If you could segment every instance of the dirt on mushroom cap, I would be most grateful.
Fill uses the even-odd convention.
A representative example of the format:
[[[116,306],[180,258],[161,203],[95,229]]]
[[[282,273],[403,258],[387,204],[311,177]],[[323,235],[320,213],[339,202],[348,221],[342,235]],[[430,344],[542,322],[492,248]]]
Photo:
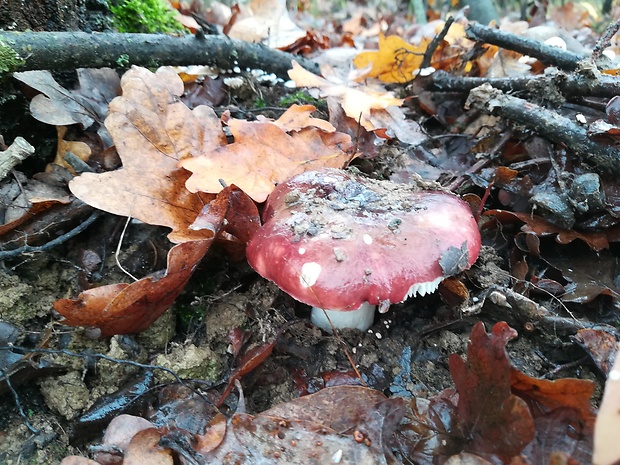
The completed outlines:
[[[437,282],[448,275],[438,262],[448,250],[466,255],[463,268],[468,268],[477,258],[480,247],[480,233],[468,205],[453,195],[442,191],[423,191],[409,186],[359,177],[341,170],[325,169],[299,175],[278,186],[266,204],[264,215],[265,224],[248,244],[247,254],[249,263],[263,276],[277,283],[279,287],[298,300],[317,307],[347,310],[357,309],[364,301],[376,305],[386,301],[394,303],[403,301],[414,284]]]

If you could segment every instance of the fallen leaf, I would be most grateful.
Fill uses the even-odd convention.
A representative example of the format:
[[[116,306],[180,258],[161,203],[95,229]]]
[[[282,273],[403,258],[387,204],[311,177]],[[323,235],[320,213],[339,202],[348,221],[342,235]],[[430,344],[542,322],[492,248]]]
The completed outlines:
[[[238,367],[230,373],[227,384],[219,400],[216,405],[221,406],[228,396],[235,384],[235,381],[252,371],[265,361],[271,354],[277,342],[277,336],[268,342],[255,347],[251,349],[241,357],[238,363]]]
[[[68,141],[64,139],[68,128],[65,126],[56,126],[58,139],[57,144],[57,150],[55,158],[52,163],[59,165],[69,170],[73,174],[75,174],[74,167],[65,161],[66,155],[70,152],[77,156],[81,161],[88,162],[92,152],[88,144],[80,141]],[[48,172],[52,170],[51,164],[50,163],[46,169]]]
[[[586,328],[578,331],[574,337],[576,341],[590,356],[603,375],[608,376],[610,372],[619,349],[620,348],[613,333],[609,331]]]
[[[166,271],[153,274],[131,284],[116,284],[90,289],[80,294],[75,300],[61,299],[54,303],[55,310],[65,317],[64,323],[73,326],[98,327],[101,331],[101,336],[106,337],[117,334],[126,334],[138,332],[146,329],[169,308],[185,286],[199,262],[206,253],[213,240],[206,240],[181,243],[172,248],[168,255],[168,266]]]
[[[124,457],[123,465],[173,465],[174,461],[172,455],[172,451],[158,445],[162,435],[156,428],[149,428],[138,432],[130,442]]]
[[[51,125],[61,126],[75,124],[81,124],[84,129],[90,128],[93,124],[97,123],[96,129],[103,142],[105,149],[113,145],[109,134],[103,124],[110,101],[120,94],[120,80],[115,70],[108,68],[100,69],[77,69],[79,88],[70,91],[64,88],[54,79],[49,71],[29,71],[13,73],[13,77],[42,93],[33,98],[30,105],[31,114],[38,120]]]
[[[609,248],[609,242],[605,232],[591,232],[583,233],[573,230],[561,228],[550,223],[539,216],[527,213],[520,213],[504,210],[495,209],[497,210],[490,210],[484,213],[485,216],[493,216],[501,223],[520,221],[525,223],[520,229],[525,232],[532,232],[539,236],[543,236],[556,235],[556,241],[561,244],[567,244],[577,239],[584,241],[591,248],[596,252]]]
[[[222,229],[232,221],[240,229],[242,224],[234,207],[244,201],[244,197],[237,195],[239,190],[232,185],[216,196],[214,200],[207,205],[203,214],[210,218],[210,228],[198,230],[210,238],[197,241],[184,242],[173,247],[168,254],[167,270],[158,272],[130,284],[116,284],[90,289],[80,294],[75,300],[61,299],[54,302],[54,308],[66,318],[66,324],[73,326],[94,326],[100,328],[102,337],[118,334],[127,334],[141,331],[147,328],[169,308],[183,289],[196,268]],[[242,241],[247,237],[238,233]],[[249,217],[242,217],[248,221],[254,221]]]
[[[481,456],[496,456],[508,463],[514,456],[518,455],[535,436],[534,420],[525,401],[511,392],[511,366],[505,350],[506,343],[518,334],[504,322],[496,323],[490,335],[485,332],[483,323],[479,322],[473,328],[468,345],[468,356],[466,362],[458,354],[452,354],[449,359],[450,371],[459,396],[457,406],[458,418],[468,440],[465,450]]]
[[[426,137],[417,123],[406,119],[400,107],[404,101],[395,97],[389,92],[375,90],[352,82],[345,84],[338,82],[333,82],[307,71],[294,61],[293,68],[288,72],[289,76],[295,83],[297,87],[309,87],[318,88],[320,97],[331,97],[338,101],[346,115],[351,118],[368,131],[374,131],[380,137],[389,139],[397,136],[401,141],[411,144],[420,144]]]
[[[278,124],[271,122],[252,122],[230,119],[227,123],[235,142],[217,149],[204,156],[182,159],[178,165],[194,173],[186,182],[187,189],[192,192],[206,192],[215,193],[222,190],[221,180],[227,185],[235,184],[258,203],[264,202],[276,185],[295,175],[310,170],[326,167],[343,168],[351,158],[348,152],[352,145],[350,137],[344,134],[335,132],[327,133],[317,128],[309,127],[289,134],[280,128]]]
[[[285,0],[251,0],[247,6],[242,6],[243,11],[241,15],[234,16],[226,32],[229,37],[250,42],[261,42],[272,48],[285,48],[293,44],[300,39],[306,37],[306,31],[298,27],[289,17]]]
[[[183,83],[174,71],[168,68],[161,68],[155,73],[139,67],[134,67],[123,75],[121,83],[123,95],[113,100],[110,105],[110,113],[105,122],[123,162],[123,168],[101,174],[84,173],[71,181],[69,186],[74,195],[94,207],[114,214],[136,218],[148,224],[167,226],[173,230],[168,237],[173,243],[210,237],[205,232],[189,230],[189,226],[201,210],[213,197],[208,195],[188,192],[184,185],[190,173],[177,166],[178,160],[207,153],[225,143],[219,120],[211,108],[201,105],[190,111],[178,98],[183,92]]]
[[[387,37],[383,34],[379,35],[378,51],[361,52],[353,61],[354,65],[358,68],[364,68],[372,63],[372,68],[367,77],[377,78],[384,82],[393,83],[404,83],[412,80],[414,71],[418,70],[422,62],[423,56],[430,41],[426,40],[422,41],[420,45],[415,46],[406,42],[400,37],[393,35]]]
[[[309,105],[300,105],[294,104],[286,110],[274,123],[284,131],[288,132],[293,131],[299,131],[304,128],[315,127],[329,133],[334,132],[336,130],[332,124],[322,119],[312,117],[311,114],[316,111],[316,107]],[[257,117],[257,120],[265,122],[267,119],[261,115]]]

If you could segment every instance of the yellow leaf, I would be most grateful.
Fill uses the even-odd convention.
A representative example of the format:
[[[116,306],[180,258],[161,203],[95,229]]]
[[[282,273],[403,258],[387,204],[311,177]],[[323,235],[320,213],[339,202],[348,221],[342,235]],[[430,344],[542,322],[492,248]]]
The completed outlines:
[[[355,67],[363,68],[372,63],[372,68],[368,76],[379,78],[382,82],[397,83],[402,83],[410,81],[413,77],[413,72],[419,68],[425,51],[428,44],[428,40],[423,40],[419,46],[414,46],[406,42],[398,36],[391,36],[385,37],[382,33],[379,37],[379,50],[371,52],[364,52],[358,55],[354,60]]]

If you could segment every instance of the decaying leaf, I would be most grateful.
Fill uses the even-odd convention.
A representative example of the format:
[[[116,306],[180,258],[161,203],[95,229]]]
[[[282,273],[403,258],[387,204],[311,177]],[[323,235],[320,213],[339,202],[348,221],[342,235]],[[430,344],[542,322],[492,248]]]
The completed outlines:
[[[500,222],[505,223],[517,221],[521,221],[525,223],[520,229],[525,232],[532,232],[540,236],[556,235],[556,241],[561,244],[568,244],[576,239],[580,239],[589,245],[589,247],[596,251],[600,251],[609,248],[609,241],[605,232],[591,232],[583,233],[570,229],[565,229],[554,225],[537,215],[526,213],[521,213],[504,210],[489,210],[483,215],[496,217]]]
[[[505,346],[510,339],[516,337],[517,333],[505,323],[499,323],[494,326],[492,335],[487,334],[482,323],[477,323],[473,328],[468,346],[468,357],[466,363],[458,354],[451,355],[449,361],[450,369],[459,397],[457,408],[459,420],[469,440],[466,450],[483,456],[490,455],[499,457],[506,462],[520,453],[523,449],[534,437],[534,420],[524,400],[512,394],[510,379],[510,363],[505,352]]]
[[[132,439],[129,444],[123,460],[123,465],[173,465],[174,461],[172,455],[172,451],[159,445],[160,440],[162,435],[156,428],[149,428],[138,432]]]
[[[183,83],[171,69],[161,68],[155,73],[139,67],[134,67],[123,75],[121,83],[124,95],[113,100],[110,105],[110,113],[105,122],[124,165],[120,170],[99,174],[85,173],[71,181],[70,189],[77,197],[96,208],[119,215],[136,218],[148,224],[167,226],[173,229],[169,237],[171,241],[178,242],[209,237],[203,232],[189,230],[189,226],[201,210],[213,197],[208,195],[188,192],[184,184],[190,174],[176,165],[181,159],[207,153],[225,143],[218,118],[210,107],[201,106],[191,110],[178,99],[183,92]]]

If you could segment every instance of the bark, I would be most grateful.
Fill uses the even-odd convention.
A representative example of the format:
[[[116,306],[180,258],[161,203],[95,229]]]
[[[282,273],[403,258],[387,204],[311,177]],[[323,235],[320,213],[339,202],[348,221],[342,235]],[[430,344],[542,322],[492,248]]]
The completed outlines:
[[[23,59],[10,67],[10,71],[20,71],[44,69],[51,70],[63,70],[81,68],[122,67],[136,65],[155,68],[166,65],[205,65],[227,70],[236,68],[255,68],[274,73],[281,78],[288,79],[287,71],[291,68],[291,60],[296,60],[305,68],[315,73],[319,73],[318,65],[310,60],[266,47],[262,45],[231,39],[224,36],[198,36],[188,35],[177,37],[160,34],[131,34],[109,33],[92,34],[80,32],[40,32],[36,33],[0,32],[0,45],[6,45]]]
[[[556,66],[565,70],[573,70],[577,69],[579,62],[589,56],[582,55],[545,44],[536,40],[518,36],[513,34],[488,27],[475,23],[470,23],[466,28],[466,36],[472,40],[491,44],[526,55],[533,57],[548,65]]]
[[[579,74],[566,74],[562,73],[546,75],[505,78],[467,77],[452,75],[443,71],[439,71],[426,78],[425,88],[428,90],[446,92],[467,92],[486,83],[505,92],[530,92],[535,90],[555,88],[566,98],[570,100],[580,97],[593,97],[610,98],[616,95],[620,95],[620,81],[617,77],[609,75],[602,75],[596,79],[589,79]]]
[[[555,143],[561,143],[583,160],[593,165],[595,169],[620,176],[620,151],[612,147],[598,144],[590,139],[585,128],[576,124],[575,122],[556,113],[519,98],[508,95],[497,89],[492,88],[488,83],[472,90],[468,99],[468,104],[482,110],[502,117],[524,126]]]

